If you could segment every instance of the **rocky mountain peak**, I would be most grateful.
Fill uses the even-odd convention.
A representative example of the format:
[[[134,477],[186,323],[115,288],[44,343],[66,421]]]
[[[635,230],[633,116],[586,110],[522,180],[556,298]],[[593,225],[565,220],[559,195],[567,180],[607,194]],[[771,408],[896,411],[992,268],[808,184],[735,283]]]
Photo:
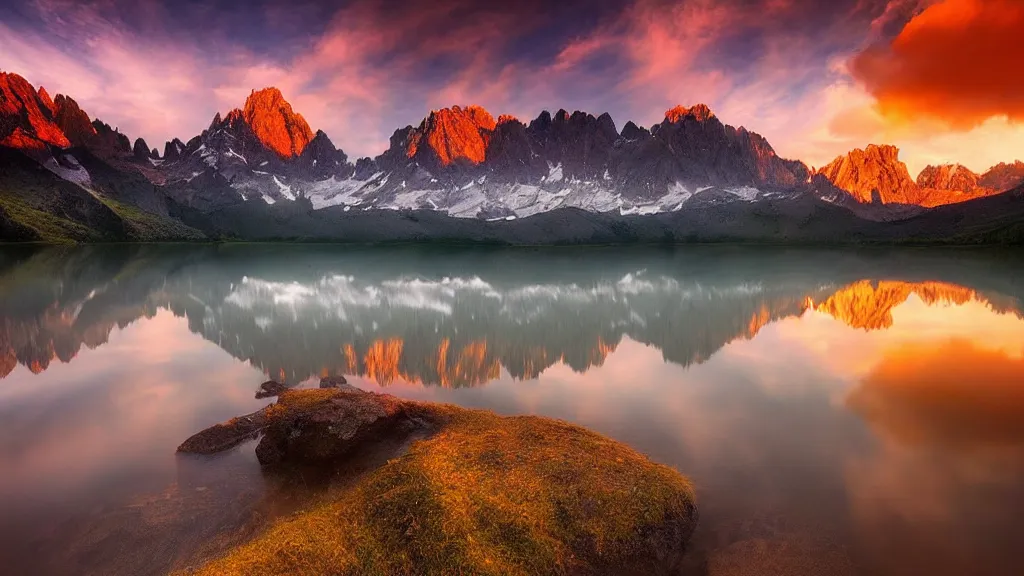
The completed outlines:
[[[552,123],[552,117],[549,111],[543,110],[538,116],[538,117],[530,122],[529,126],[531,130],[542,130],[551,125]]]
[[[463,109],[465,113],[470,116],[479,127],[484,129],[493,131],[496,127],[496,123],[492,115],[487,110],[480,106],[475,105],[471,105]]]
[[[211,123],[210,129],[211,131],[216,129],[223,124],[232,125],[239,122],[244,123],[246,122],[242,109],[235,108],[228,112],[228,113],[223,119],[218,111]]]
[[[297,164],[301,166],[304,172],[316,179],[323,179],[332,176],[348,177],[353,172],[354,167],[348,164],[348,157],[342,150],[337,149],[326,133],[319,129],[313,138],[297,160]]]
[[[621,137],[630,141],[639,139],[650,135],[649,131],[639,126],[632,121],[627,121],[621,132]]]
[[[90,143],[97,133],[89,118],[88,114],[81,109],[74,99],[59,93],[54,100],[56,123],[74,146],[85,146]]]
[[[708,106],[704,104],[697,104],[692,107],[687,107],[680,105],[666,111],[665,118],[668,122],[673,123],[680,122],[687,117],[691,117],[700,122],[704,122],[714,117],[714,114]]]
[[[873,193],[877,190],[877,198],[883,203],[895,203],[912,204],[918,188],[916,182],[912,179],[906,166],[899,158],[899,150],[895,146],[885,145],[870,145],[865,149],[856,149],[843,156],[839,156],[829,164],[819,169],[817,173],[822,174],[837,187],[849,193],[860,203],[872,203]]]
[[[357,159],[354,169],[354,177],[361,180],[365,180],[371,177],[379,168],[375,160],[367,157]]]
[[[272,87],[259,90],[253,90],[239,114],[251,128],[256,137],[268,148],[272,150],[282,158],[298,157],[313,138],[313,132],[301,114],[296,113],[277,88]]]
[[[883,161],[892,163],[899,162],[899,148],[893,145],[885,145],[869,144],[865,149],[865,153],[870,156],[881,158]]]
[[[0,72],[0,145],[24,149],[43,150],[47,144],[65,148],[71,145],[68,139],[53,120],[53,114],[48,102],[48,95],[44,98],[22,77],[16,74]]]
[[[598,124],[603,131],[618,134],[614,121],[609,113],[605,112],[598,116],[597,119]]]
[[[53,100],[43,86],[39,86],[38,95],[40,99],[44,105],[50,112],[51,116],[56,114],[55,105]]]
[[[152,157],[152,152],[145,140],[140,137],[135,140],[133,147],[133,157],[139,161],[144,161]]]
[[[750,186],[789,189],[804,185],[808,179],[808,170],[803,163],[780,158],[765,139],[756,133],[722,123],[706,105],[698,104],[692,107],[678,106],[667,111],[662,122],[652,127],[651,133],[658,146],[665,148],[673,163],[679,165],[679,175],[673,179],[699,186],[709,185],[735,187]],[[637,130],[631,129],[628,140],[637,139]]]
[[[111,154],[118,155],[132,153],[132,144],[129,138],[123,134],[116,128],[97,119],[91,123],[96,132],[96,138],[90,142],[90,147],[98,151],[102,154]]]
[[[512,115],[506,114],[501,114],[496,122],[498,126],[505,124],[516,122],[517,123],[521,123],[518,118]]]
[[[1024,162],[1018,160],[1012,163],[1001,163],[993,167],[984,174],[980,176],[979,184],[983,187],[995,190],[1000,192],[1012,189],[1024,183]]]
[[[163,158],[168,162],[173,162],[179,159],[186,146],[180,139],[174,138],[173,140],[165,143]]]
[[[919,175],[916,182],[919,187],[926,188],[966,192],[970,192],[978,188],[979,176],[964,166],[957,164],[947,164],[939,166],[928,165]]]
[[[492,115],[480,106],[470,106],[464,107],[455,106],[433,111],[418,127],[408,134],[406,146],[406,156],[410,158],[428,156],[434,159],[444,167],[460,160],[467,161],[473,164],[481,164],[486,158],[486,151],[491,136],[497,125]]]
[[[1008,164],[1001,171],[998,166],[980,176],[962,165],[954,164],[926,167],[915,181],[911,179],[904,163],[900,161],[898,147],[887,145],[870,145],[862,150],[854,150],[817,171],[836,187],[847,192],[858,202],[871,203],[902,204],[933,207],[961,202],[998,193],[1010,189],[1024,181],[1024,164],[1017,170],[1010,169]]]

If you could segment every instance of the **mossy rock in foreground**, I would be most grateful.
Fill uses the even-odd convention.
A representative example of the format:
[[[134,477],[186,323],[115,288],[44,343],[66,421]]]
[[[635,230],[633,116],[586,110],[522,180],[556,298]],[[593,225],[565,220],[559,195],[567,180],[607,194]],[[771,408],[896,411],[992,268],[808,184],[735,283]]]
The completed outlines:
[[[676,571],[697,520],[693,491],[686,479],[673,469],[654,463],[626,446],[582,428],[564,422],[535,417],[502,417],[489,412],[399,400],[393,397],[346,390],[289,391],[266,414],[273,423],[290,422],[291,434],[298,434],[294,423],[333,408],[344,395],[363,394],[371,402],[401,403],[418,422],[429,423],[433,435],[413,443],[407,453],[366,474],[329,501],[275,523],[259,537],[200,568],[197,574],[228,575],[308,574],[313,575],[491,574],[495,575],[578,574],[668,574]]]

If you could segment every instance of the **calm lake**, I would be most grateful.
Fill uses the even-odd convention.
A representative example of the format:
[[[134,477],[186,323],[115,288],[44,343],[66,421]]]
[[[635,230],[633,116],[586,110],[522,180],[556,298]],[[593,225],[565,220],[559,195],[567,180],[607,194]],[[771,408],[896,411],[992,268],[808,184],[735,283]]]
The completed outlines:
[[[216,457],[177,456],[175,446],[204,427],[266,405],[253,394],[268,376],[298,386],[316,386],[320,376],[341,374],[363,389],[514,414],[535,414],[569,420],[615,438],[692,478],[702,518],[690,553],[689,574],[1024,575],[1024,254],[932,249],[832,250],[740,247],[507,249],[305,246],[148,246],[0,249],[0,572],[7,574],[162,574],[251,534],[266,520],[296,508],[315,490],[306,482],[263,476],[250,443]]]

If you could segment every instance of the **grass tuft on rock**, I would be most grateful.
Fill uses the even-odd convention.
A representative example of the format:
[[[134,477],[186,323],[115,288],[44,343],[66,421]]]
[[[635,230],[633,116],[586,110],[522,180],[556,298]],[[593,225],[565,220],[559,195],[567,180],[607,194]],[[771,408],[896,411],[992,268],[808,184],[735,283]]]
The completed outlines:
[[[361,477],[357,482],[308,510],[274,523],[265,533],[196,571],[204,575],[267,575],[290,574],[327,575],[475,574],[512,575],[561,574],[660,574],[676,565],[696,522],[695,494],[686,479],[673,469],[654,463],[626,446],[575,425],[536,417],[502,417],[492,413],[434,404],[407,403],[439,426],[432,437],[415,442],[406,454]],[[310,390],[285,394],[269,417],[281,417],[293,410],[310,411],[333,398],[334,390]]]

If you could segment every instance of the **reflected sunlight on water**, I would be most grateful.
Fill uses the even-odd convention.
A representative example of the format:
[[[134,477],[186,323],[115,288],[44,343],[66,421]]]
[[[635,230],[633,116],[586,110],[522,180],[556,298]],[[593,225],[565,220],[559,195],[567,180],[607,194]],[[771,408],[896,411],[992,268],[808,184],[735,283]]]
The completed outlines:
[[[0,476],[0,562],[29,574],[59,573],[74,565],[109,574],[162,573],[213,546],[210,542],[253,529],[252,511],[288,493],[268,490],[248,445],[215,459],[176,458],[173,448],[196,430],[267,404],[252,397],[268,374],[296,386],[328,374],[344,374],[360,388],[514,414],[538,414],[576,422],[622,441],[692,477],[702,514],[687,573],[746,574],[753,568],[787,574],[1006,574],[1024,571],[1015,539],[1024,526],[1024,267],[1019,256],[912,251],[852,252],[735,249],[538,251],[294,248],[135,248],[10,252],[0,262],[0,460],[6,473]]]

